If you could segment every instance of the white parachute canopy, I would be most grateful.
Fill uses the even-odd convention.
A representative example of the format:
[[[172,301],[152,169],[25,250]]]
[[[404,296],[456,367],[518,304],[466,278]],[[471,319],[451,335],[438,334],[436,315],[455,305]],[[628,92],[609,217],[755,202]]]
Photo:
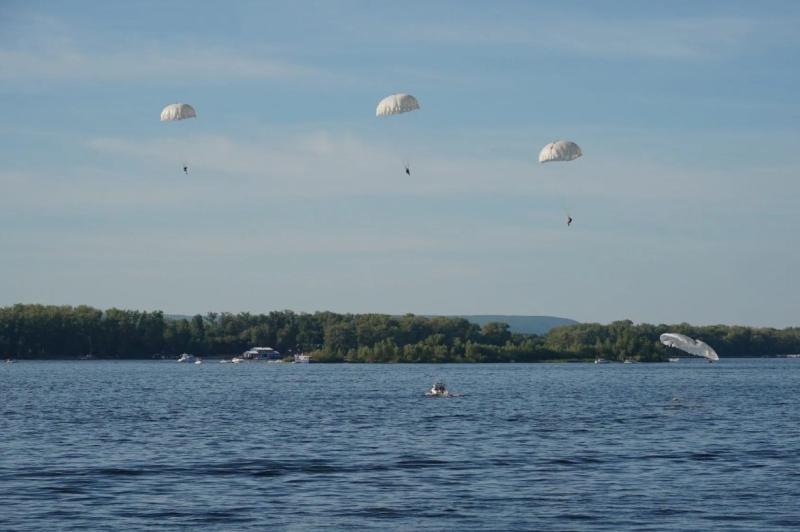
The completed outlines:
[[[713,361],[719,361],[716,351],[703,341],[694,339],[685,335],[677,333],[665,333],[660,335],[660,342],[666,346],[676,348],[695,356],[704,357]]]
[[[176,103],[166,106],[162,111],[160,117],[160,121],[174,121],[197,117],[194,109],[191,105],[182,103]]]
[[[540,163],[559,161],[571,161],[583,155],[581,149],[575,142],[564,140],[558,140],[545,145],[540,152],[538,159]]]
[[[388,96],[382,99],[378,104],[376,110],[376,117],[400,114],[416,110],[420,108],[419,104],[416,98],[410,94],[400,93]]]

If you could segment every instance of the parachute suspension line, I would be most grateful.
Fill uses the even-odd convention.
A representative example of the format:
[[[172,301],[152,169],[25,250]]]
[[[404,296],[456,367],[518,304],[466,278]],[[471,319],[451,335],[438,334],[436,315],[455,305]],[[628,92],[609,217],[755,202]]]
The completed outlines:
[[[566,217],[566,223],[568,227],[572,225],[571,224],[573,221],[573,217],[572,219],[570,211],[567,207],[564,201],[562,199],[561,204],[562,208]]]

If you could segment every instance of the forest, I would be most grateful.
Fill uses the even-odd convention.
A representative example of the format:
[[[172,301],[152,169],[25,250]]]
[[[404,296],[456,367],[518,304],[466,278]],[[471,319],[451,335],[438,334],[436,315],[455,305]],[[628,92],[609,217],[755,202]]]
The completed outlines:
[[[397,316],[383,314],[297,313],[287,310],[263,314],[214,312],[189,318],[170,318],[160,311],[146,311],[113,309],[102,310],[88,306],[57,306],[18,304],[0,308],[0,357],[7,359],[42,359],[91,357],[101,359],[168,358],[184,352],[206,356],[228,356],[238,354],[254,346],[270,346],[288,355],[300,352],[311,354],[315,362],[403,362],[407,363],[580,361],[601,358],[609,360],[662,361],[677,354],[662,346],[658,339],[662,332],[678,332],[703,340],[716,349],[720,356],[769,356],[800,353],[800,327],[782,329],[721,325],[697,326],[686,324],[636,324],[629,320],[616,321],[609,324],[583,323],[553,328],[545,335],[511,333],[506,323],[493,322],[478,326],[463,318],[449,317],[427,317],[410,314]]]

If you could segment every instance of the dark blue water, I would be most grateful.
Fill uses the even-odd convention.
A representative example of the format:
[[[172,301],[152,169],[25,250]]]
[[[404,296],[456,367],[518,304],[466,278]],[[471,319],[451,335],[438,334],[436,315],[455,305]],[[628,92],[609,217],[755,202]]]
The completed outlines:
[[[684,360],[676,364],[353,365],[181,364],[170,362],[20,362],[0,366],[0,530],[169,530],[360,529],[619,530],[628,529],[775,530],[800,528],[800,410],[797,405],[800,376],[800,359],[727,360],[714,365]],[[446,399],[424,398],[423,393],[438,378],[466,396]]]

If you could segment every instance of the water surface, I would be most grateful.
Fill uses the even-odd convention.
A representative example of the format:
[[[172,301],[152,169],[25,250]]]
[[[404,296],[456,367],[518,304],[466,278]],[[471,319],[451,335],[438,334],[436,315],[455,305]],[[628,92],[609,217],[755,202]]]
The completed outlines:
[[[131,530],[153,528],[168,530],[360,529],[611,530],[636,529],[787,530],[800,528],[800,412],[796,405],[800,376],[800,359],[726,359],[716,365],[686,360],[671,364],[358,365],[180,364],[173,362],[22,362],[0,365],[0,530]],[[433,400],[422,395],[436,379],[464,397]]]

